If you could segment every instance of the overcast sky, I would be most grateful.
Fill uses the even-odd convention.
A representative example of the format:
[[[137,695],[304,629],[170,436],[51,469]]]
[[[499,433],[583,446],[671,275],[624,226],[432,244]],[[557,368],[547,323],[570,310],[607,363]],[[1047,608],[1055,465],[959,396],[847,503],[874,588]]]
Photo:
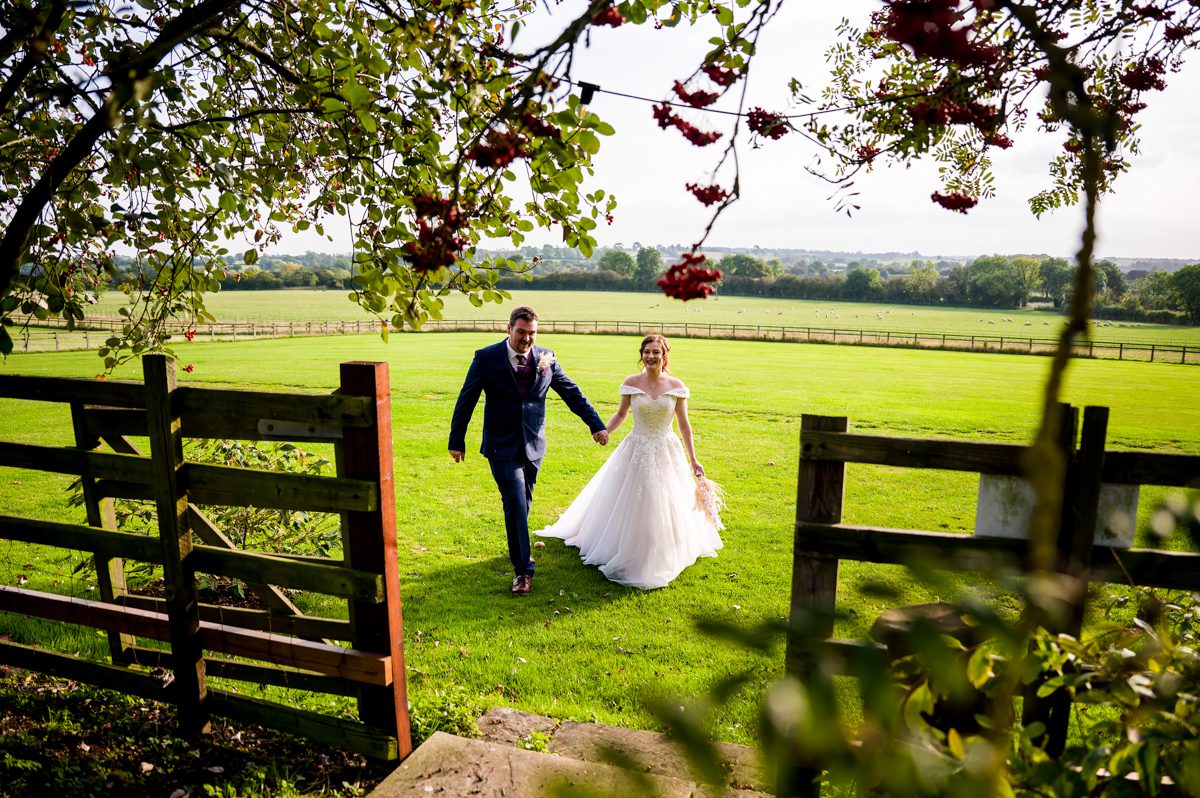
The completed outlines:
[[[964,216],[935,206],[928,197],[940,186],[933,164],[878,169],[856,180],[861,209],[851,218],[835,213],[829,185],[803,171],[817,153],[796,135],[740,150],[742,199],[725,212],[707,242],[714,246],[787,248],[867,252],[918,251],[927,256],[1033,253],[1069,257],[1077,250],[1082,215],[1077,206],[1034,218],[1028,209],[1027,198],[1048,185],[1047,164],[1061,146],[1062,135],[1040,135],[1030,126],[1009,150],[993,150],[996,194]],[[1147,95],[1148,108],[1140,114],[1142,151],[1100,206],[1099,256],[1200,259],[1195,196],[1200,167],[1200,69],[1194,56],[1181,73],[1167,76],[1168,91]],[[709,184],[722,142],[702,149],[691,146],[677,132],[660,130],[651,117],[651,103],[600,93],[590,107],[617,128],[616,135],[604,139],[591,188],[604,187],[621,201],[613,224],[597,230],[600,245],[689,244],[698,238],[708,220],[707,210],[684,189],[686,182]],[[589,46],[578,51],[572,77],[620,93],[662,100],[675,80],[685,78],[700,63],[714,29],[656,30],[628,25],[617,29],[592,28]],[[768,27],[753,65],[747,108],[757,105],[773,111],[788,111],[787,81],[794,76],[816,97],[828,71],[824,57],[843,15],[863,24],[879,0],[840,0],[834,3],[792,1]],[[343,235],[330,244],[311,237],[284,239],[278,251],[313,249],[346,252],[349,240]],[[728,128],[728,117],[687,112],[688,119],[701,128]],[[556,24],[553,19],[517,39],[518,50],[528,48]],[[531,233],[527,243],[562,243],[557,229]],[[568,0],[555,8],[558,25],[578,3]]]

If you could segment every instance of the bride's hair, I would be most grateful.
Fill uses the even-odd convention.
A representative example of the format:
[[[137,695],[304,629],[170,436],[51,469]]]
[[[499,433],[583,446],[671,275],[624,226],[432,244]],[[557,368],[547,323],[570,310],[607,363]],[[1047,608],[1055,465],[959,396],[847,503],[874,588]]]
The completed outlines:
[[[650,334],[644,338],[639,348],[639,356],[638,363],[640,367],[644,367],[644,363],[642,359],[642,354],[649,343],[659,343],[663,349],[662,362],[662,372],[669,373],[668,367],[670,346],[665,337],[660,334]]]

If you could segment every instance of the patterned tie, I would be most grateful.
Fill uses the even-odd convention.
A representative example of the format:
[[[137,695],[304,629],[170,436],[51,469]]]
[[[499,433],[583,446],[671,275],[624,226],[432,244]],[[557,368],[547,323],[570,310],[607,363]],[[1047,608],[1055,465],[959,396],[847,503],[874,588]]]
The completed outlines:
[[[516,355],[517,366],[515,374],[519,392],[522,396],[526,395],[532,387],[534,380],[533,370],[530,364],[526,364],[526,356],[520,354]]]

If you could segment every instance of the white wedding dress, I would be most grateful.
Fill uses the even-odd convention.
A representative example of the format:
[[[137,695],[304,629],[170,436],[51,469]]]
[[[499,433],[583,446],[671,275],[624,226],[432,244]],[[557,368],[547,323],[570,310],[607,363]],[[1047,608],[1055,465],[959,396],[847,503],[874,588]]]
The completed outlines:
[[[539,536],[561,538],[567,545],[577,547],[584,563],[596,566],[612,582],[644,589],[663,588],[700,557],[714,557],[723,544],[717,531],[724,528],[719,519],[713,525],[696,506],[695,483],[684,447],[672,427],[677,399],[686,399],[690,393],[686,387],[671,390],[654,399],[638,388],[621,384],[619,394],[630,395],[634,427],[555,524],[536,532]]]

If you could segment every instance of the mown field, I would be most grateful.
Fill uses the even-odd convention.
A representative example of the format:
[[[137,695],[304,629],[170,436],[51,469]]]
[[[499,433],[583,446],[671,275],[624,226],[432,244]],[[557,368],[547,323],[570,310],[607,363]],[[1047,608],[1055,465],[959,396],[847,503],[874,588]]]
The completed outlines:
[[[562,321],[660,321],[874,330],[1053,337],[1061,324],[1061,313],[1051,310],[1000,310],[738,297],[716,297],[700,302],[683,303],[666,299],[659,293],[583,292],[512,291],[512,298],[501,305],[489,304],[479,310],[458,294],[446,297],[445,319],[477,319],[489,317],[504,321],[512,307],[521,304],[533,305],[544,319]],[[349,300],[346,291],[300,290],[221,292],[207,299],[210,310],[222,321],[249,320],[274,321],[351,321],[368,319],[367,314]],[[1095,323],[1094,338],[1105,341],[1200,345],[1200,327]],[[118,292],[107,292],[96,309],[101,312],[114,314],[125,298]]]
[[[499,339],[495,334],[394,335],[386,345],[375,335],[186,345],[185,358],[196,370],[179,375],[182,383],[324,393],[336,388],[339,361],[380,360],[390,362],[402,585],[410,688],[415,704],[450,695],[481,705],[504,704],[559,717],[636,726],[654,725],[641,700],[649,694],[698,695],[710,682],[747,667],[754,673],[747,696],[716,719],[717,737],[746,743],[755,737],[755,694],[782,672],[782,648],[763,656],[713,642],[695,631],[694,619],[712,618],[749,624],[785,617],[790,583],[791,540],[800,415],[806,413],[848,416],[854,430],[883,434],[1025,442],[1032,438],[1049,361],[1041,357],[687,339],[674,340],[671,370],[692,388],[691,410],[699,458],[730,495],[722,555],[696,564],[667,589],[646,593],[610,584],[556,540],[539,552],[534,594],[523,601],[511,597],[500,503],[483,458],[476,454],[480,423],[472,424],[467,462],[452,464],[445,447],[451,410],[472,350]],[[1076,361],[1070,367],[1064,399],[1076,403],[1110,406],[1109,447],[1200,453],[1200,368],[1112,361]],[[846,489],[845,522],[968,533],[973,525],[977,480],[962,474],[851,465]],[[550,402],[549,447],[533,508],[533,528],[552,522],[608,454],[560,403]],[[638,340],[632,337],[543,335],[538,342],[550,347],[606,418],[616,408],[616,384],[635,369]],[[84,596],[95,595],[88,574],[64,553],[0,541],[0,582]],[[900,568],[848,565],[842,569],[840,636],[862,637],[885,603],[860,589],[867,578],[892,583],[905,603],[934,599]],[[0,467],[0,513],[52,518],[79,517],[64,506],[69,479]],[[72,429],[64,407],[0,400],[0,440],[68,444]],[[20,641],[104,656],[104,639],[93,631],[50,632],[48,625],[0,615],[0,632]],[[12,355],[0,373],[90,377],[99,370],[94,353]],[[544,315],[567,316],[570,306],[541,301],[571,297],[545,293],[514,298],[539,304]],[[314,707],[346,711],[341,699],[287,697]],[[1144,487],[1141,505],[1142,525],[1164,491]],[[140,378],[131,363],[113,377]],[[986,590],[965,578],[956,584],[963,590]],[[669,312],[695,312],[674,304]]]

